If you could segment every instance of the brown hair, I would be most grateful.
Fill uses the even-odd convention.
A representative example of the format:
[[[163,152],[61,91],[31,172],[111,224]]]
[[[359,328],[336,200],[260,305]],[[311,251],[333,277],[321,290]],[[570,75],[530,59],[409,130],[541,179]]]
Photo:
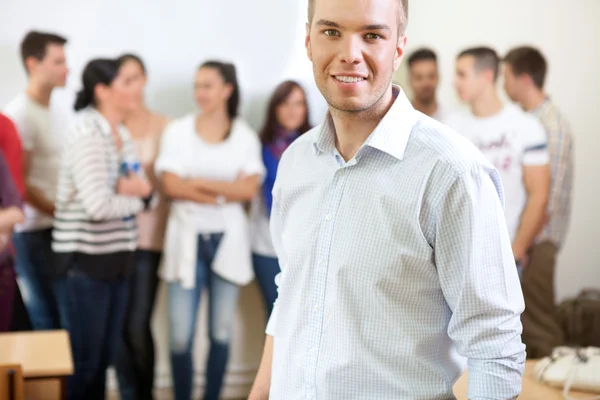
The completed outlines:
[[[547,64],[546,60],[540,51],[535,48],[527,46],[523,46],[511,49],[504,58],[504,62],[511,66],[513,73],[517,76],[525,74],[529,75],[537,88],[539,89],[543,89],[547,72]]]
[[[475,60],[475,67],[477,71],[487,70],[492,70],[494,74],[494,81],[498,79],[500,59],[495,50],[491,48],[481,46],[483,47],[475,47],[464,50],[458,55],[457,59],[467,56],[472,56]]]
[[[306,93],[302,87],[295,81],[288,80],[278,85],[270,99],[267,111],[267,117],[260,134],[261,140],[264,144],[268,144],[274,141],[276,133],[276,129],[279,125],[277,118],[277,108],[286,101],[294,89],[297,88],[301,90],[304,96],[304,100],[306,111],[305,120],[298,130],[298,134],[302,134],[311,129],[309,115],[309,111]]]
[[[52,44],[63,45],[67,43],[67,39],[56,34],[46,33],[35,31],[29,31],[21,42],[21,54],[22,62],[27,70],[26,62],[27,58],[34,57],[36,60],[41,61],[45,58],[48,45]]]
[[[404,34],[406,27],[408,23],[408,0],[398,0],[399,4],[398,29],[400,35]],[[316,0],[308,0],[308,20],[309,24],[312,24],[312,20],[314,15],[314,4]]]

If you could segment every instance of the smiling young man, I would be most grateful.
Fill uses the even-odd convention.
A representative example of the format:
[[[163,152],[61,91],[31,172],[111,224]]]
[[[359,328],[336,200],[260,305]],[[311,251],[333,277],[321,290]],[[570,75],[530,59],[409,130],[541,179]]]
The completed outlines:
[[[465,356],[469,366],[469,399],[512,399],[519,395],[526,351],[520,337],[523,300],[502,208],[503,194],[498,173],[466,139],[414,109],[401,89],[390,82],[404,54],[407,0],[310,0],[306,45],[317,85],[330,107],[325,122],[296,140],[283,155],[273,193],[271,231],[282,271],[276,279],[279,294],[269,321],[263,357],[250,400],[453,399],[453,385],[463,371]]]

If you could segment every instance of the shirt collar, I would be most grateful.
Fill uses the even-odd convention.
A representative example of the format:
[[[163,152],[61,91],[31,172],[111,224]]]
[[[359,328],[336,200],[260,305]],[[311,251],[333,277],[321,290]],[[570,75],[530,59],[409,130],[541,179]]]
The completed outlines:
[[[395,99],[391,107],[362,146],[368,146],[384,152],[400,160],[403,159],[408,140],[413,127],[418,120],[418,115],[403,91],[398,85],[393,85],[392,88]],[[323,153],[328,154],[334,153],[335,149],[335,128],[330,114],[328,111],[325,121],[316,137],[314,144],[315,154]]]
[[[530,112],[535,115],[539,115],[551,104],[551,100],[549,96],[546,95],[543,102],[537,107]]]

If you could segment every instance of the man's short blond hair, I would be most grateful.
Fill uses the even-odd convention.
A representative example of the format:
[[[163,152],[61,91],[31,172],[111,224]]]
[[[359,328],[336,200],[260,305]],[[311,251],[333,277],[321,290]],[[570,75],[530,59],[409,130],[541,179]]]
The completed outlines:
[[[400,35],[404,35],[408,21],[408,0],[398,0],[399,5],[398,26],[398,31]],[[312,20],[314,15],[314,4],[316,0],[308,0],[308,20],[309,24],[312,24]]]

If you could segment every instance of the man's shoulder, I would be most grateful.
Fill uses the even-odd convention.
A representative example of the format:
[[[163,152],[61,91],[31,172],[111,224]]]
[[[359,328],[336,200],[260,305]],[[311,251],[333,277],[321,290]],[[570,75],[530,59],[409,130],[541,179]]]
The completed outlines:
[[[454,128],[427,117],[421,117],[413,129],[411,138],[417,146],[411,147],[416,151],[423,153],[429,159],[448,166],[455,174],[460,174],[477,166],[491,167],[489,163],[482,153],[477,149],[473,143],[461,134],[457,132]],[[457,118],[463,118],[458,115]]]

